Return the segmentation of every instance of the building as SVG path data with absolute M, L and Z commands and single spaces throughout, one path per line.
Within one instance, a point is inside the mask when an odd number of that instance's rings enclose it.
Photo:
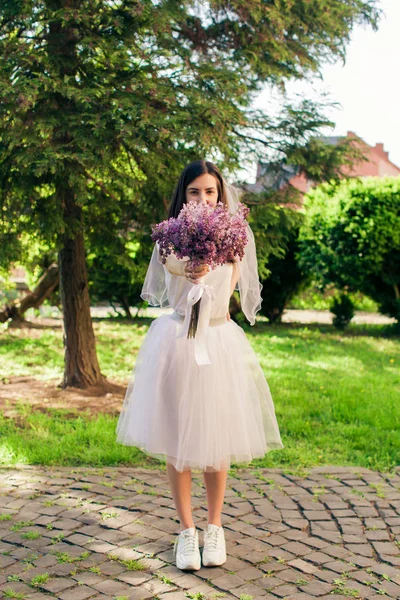
M 375 176 L 379 177 L 388 176 L 400 176 L 400 168 L 389 160 L 389 153 L 385 151 L 383 143 L 376 143 L 373 147 L 368 144 L 353 132 L 348 131 L 346 136 L 341 136 L 323 137 L 319 139 L 329 144 L 336 144 L 345 137 L 355 139 L 362 149 L 367 160 L 353 163 L 351 167 L 344 167 L 343 171 L 346 176 L 353 177 L 360 177 Z M 301 193 L 305 193 L 312 187 L 313 182 L 300 172 L 300 168 L 295 166 L 282 164 L 278 169 L 272 170 L 270 163 L 263 163 L 259 162 L 257 166 L 256 180 L 254 184 L 248 184 L 242 185 L 243 189 L 253 192 L 260 192 L 265 189 L 278 190 L 289 184 L 300 191 Z

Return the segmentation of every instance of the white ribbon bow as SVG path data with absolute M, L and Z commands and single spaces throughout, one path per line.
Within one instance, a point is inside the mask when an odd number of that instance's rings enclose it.
M 194 338 L 195 348 L 195 358 L 198 365 L 212 364 L 208 356 L 207 345 L 207 329 L 210 319 L 212 299 L 215 300 L 215 290 L 213 286 L 202 283 L 197 283 L 188 292 L 185 317 L 181 330 L 177 337 L 182 337 L 188 334 L 191 313 L 193 305 L 201 298 L 200 308 L 196 333 Z

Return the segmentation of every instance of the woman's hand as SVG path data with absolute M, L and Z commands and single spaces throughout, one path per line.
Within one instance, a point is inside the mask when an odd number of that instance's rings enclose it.
M 184 270 L 185 271 L 185 275 L 188 280 L 193 283 L 197 283 L 198 279 L 206 275 L 209 270 L 209 265 L 203 261 L 199 266 L 194 266 L 190 260 L 186 262 Z

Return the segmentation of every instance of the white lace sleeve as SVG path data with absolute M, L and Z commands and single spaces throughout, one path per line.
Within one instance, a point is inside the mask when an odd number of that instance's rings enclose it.
M 152 306 L 168 307 L 170 306 L 167 292 L 167 286 L 166 286 L 164 266 L 160 260 L 159 255 L 157 241 L 154 246 L 148 269 L 146 275 L 140 296 Z

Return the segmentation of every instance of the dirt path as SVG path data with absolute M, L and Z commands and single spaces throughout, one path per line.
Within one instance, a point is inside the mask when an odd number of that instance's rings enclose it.
M 332 323 L 333 314 L 327 310 L 314 310 L 292 309 L 287 309 L 284 313 L 282 321 L 286 323 L 300 323 L 309 324 L 313 323 L 328 324 Z M 352 321 L 355 324 L 389 324 L 396 321 L 392 318 L 387 317 L 378 313 L 373 313 L 362 311 L 356 311 Z M 145 316 L 156 317 L 162 314 L 168 314 L 174 311 L 170 308 L 161 309 L 153 307 L 140 310 L 139 316 Z M 111 310 L 109 307 L 92 307 L 91 312 L 92 316 L 101 317 L 106 317 Z M 136 309 L 133 309 L 131 313 L 136 314 Z M 257 316 L 257 319 L 265 319 Z
M 120 411 L 125 392 L 125 386 L 121 386 L 119 392 L 109 393 L 104 396 L 96 396 L 75 388 L 62 389 L 57 387 L 60 382 L 60 378 L 43 381 L 32 376 L 16 376 L 11 378 L 5 383 L 0 381 L 0 410 L 5 417 L 16 419 L 19 414 L 15 407 L 21 402 L 31 405 L 33 410 L 37 410 L 46 413 L 52 408 L 67 410 L 67 416 L 74 417 L 85 414 L 94 417 L 98 414 L 118 415 Z

